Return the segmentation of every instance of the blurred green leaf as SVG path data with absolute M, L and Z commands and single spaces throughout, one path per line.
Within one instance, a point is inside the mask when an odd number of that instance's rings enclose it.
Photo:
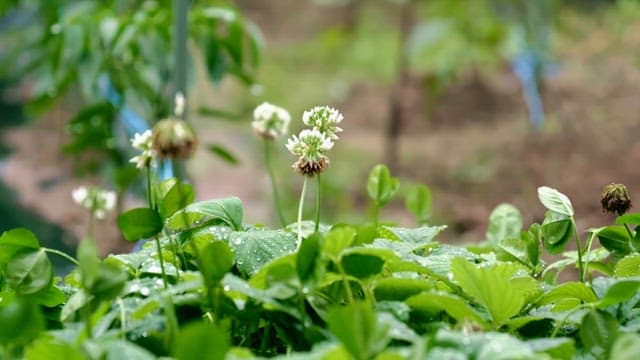
M 118 216 L 117 221 L 119 227 L 127 241 L 135 241 L 151 237 L 159 233 L 163 227 L 163 221 L 159 214 L 154 210 L 147 208 L 137 208 L 124 212 Z
M 178 337 L 173 355 L 178 360 L 224 360 L 230 348 L 230 341 L 228 333 L 220 328 L 211 324 L 202 321 L 191 323 L 183 327 Z
M 597 310 L 591 310 L 583 319 L 578 334 L 581 341 L 585 349 L 597 359 L 610 359 L 609 353 L 614 343 L 620 332 L 619 325 L 615 318 L 608 313 Z
M 419 223 L 424 223 L 431 217 L 432 209 L 432 199 L 431 190 L 426 185 L 419 184 L 411 187 L 407 192 L 405 198 L 405 207 L 415 216 Z
M 489 243 L 496 245 L 502 241 L 508 239 L 519 239 L 522 228 L 522 217 L 519 210 L 515 207 L 509 204 L 499 204 L 492 212 L 489 219 L 489 224 L 486 235 L 486 238 Z
M 229 164 L 236 165 L 240 164 L 239 159 L 232 153 L 221 145 L 214 144 L 210 144 L 206 147 L 210 152 Z
M 367 187 L 368 194 L 371 200 L 375 202 L 376 206 L 381 207 L 387 204 L 393 197 L 399 189 L 399 180 L 391 176 L 388 168 L 384 165 L 379 164 L 373 168 L 369 176 Z
M 16 253 L 23 251 L 31 251 L 39 249 L 39 242 L 35 235 L 29 230 L 21 228 L 18 228 L 3 232 L 0 238 L 0 270 L 9 261 L 11 260 Z
M 17 294 L 26 295 L 34 294 L 50 286 L 53 276 L 53 272 L 52 267 L 47 255 L 43 249 L 24 253 L 15 256 L 7 263 L 5 273 L 7 283 Z
M 168 224 L 171 229 L 175 231 L 180 230 L 184 230 L 206 222 L 218 222 L 227 225 L 238 232 L 242 230 L 243 211 L 242 204 L 239 198 L 235 197 L 216 199 L 194 203 L 187 206 L 183 209 L 177 212 L 169 219 Z

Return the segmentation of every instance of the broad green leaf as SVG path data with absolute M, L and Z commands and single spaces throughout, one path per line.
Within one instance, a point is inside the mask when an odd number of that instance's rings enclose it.
M 617 277 L 631 277 L 640 276 L 640 254 L 631 254 L 621 259 L 615 266 L 614 269 L 614 275 Z
M 356 231 L 350 227 L 340 227 L 333 229 L 328 233 L 327 233 L 322 243 L 322 254 L 331 257 L 329 258 L 337 259 L 342 251 L 347 248 L 350 247 L 354 240 L 356 235 Z
M 636 333 L 624 333 L 619 336 L 615 341 L 611 349 L 610 355 L 610 359 L 621 360 L 633 360 L 637 359 L 640 352 L 640 336 Z
M 267 263 L 286 254 L 293 252 L 296 248 L 297 239 L 290 233 L 280 230 L 255 230 L 244 232 L 233 232 L 229 243 L 234 253 L 236 266 L 240 272 L 248 276 L 253 274 Z
M 538 353 L 544 353 L 550 356 L 554 359 L 565 360 L 573 359 L 575 352 L 575 341 L 570 338 L 541 338 L 527 341 L 526 344 Z
M 90 293 L 100 300 L 105 301 L 113 300 L 115 298 L 120 294 L 124 287 L 125 283 L 128 278 L 128 274 L 123 269 L 111 264 L 100 263 L 97 277 L 91 287 L 87 289 Z
M 481 304 L 487 308 L 495 323 L 499 324 L 519 313 L 525 302 L 525 292 L 520 288 L 511 284 L 511 279 L 514 274 L 511 270 L 505 271 L 508 268 L 480 268 L 462 258 L 455 258 L 451 263 L 451 268 L 454 278 L 465 292 L 474 298 Z
M 242 231 L 243 210 L 241 200 L 235 197 L 217 199 L 193 203 L 179 211 L 170 218 L 168 224 L 171 229 L 175 231 L 183 230 L 194 227 L 205 222 L 218 222 L 227 225 L 236 231 Z
M 519 239 L 522 228 L 522 217 L 519 210 L 512 205 L 504 203 L 497 206 L 492 212 L 489 219 L 489 225 L 486 234 L 486 238 L 489 243 L 496 245 L 500 242 L 507 239 Z
M 407 192 L 405 198 L 405 206 L 417 219 L 419 223 L 424 223 L 431 217 L 432 207 L 432 196 L 429 187 L 419 184 L 411 187 Z
M 470 306 L 467 301 L 455 295 L 442 292 L 424 292 L 414 296 L 412 296 L 405 301 L 411 308 L 418 310 L 427 312 L 440 311 L 444 311 L 459 322 L 465 320 L 470 320 L 475 322 L 486 328 L 486 322 L 479 313 Z
M 627 224 L 631 224 L 640 225 L 640 213 L 629 213 L 617 217 L 615 221 L 616 224 L 622 225 Z
M 368 278 L 381 272 L 385 262 L 383 259 L 375 255 L 352 252 L 348 254 L 343 255 L 341 260 L 342 266 L 347 274 L 348 274 L 361 279 Z
M 178 360 L 224 360 L 226 355 L 230 348 L 230 341 L 228 332 L 214 325 L 202 321 L 192 323 L 187 325 L 182 328 L 177 340 L 174 350 L 174 357 Z
M 338 338 L 343 345 L 355 359 L 367 359 L 375 354 L 375 347 L 385 346 L 377 342 L 384 342 L 384 335 L 380 334 L 380 330 L 387 331 L 377 326 L 376 316 L 369 303 L 355 302 L 344 306 L 336 306 L 329 311 L 327 319 L 329 331 Z
M 538 305 L 554 304 L 554 310 L 558 311 L 571 309 L 583 303 L 594 303 L 598 301 L 598 299 L 591 288 L 587 287 L 584 283 L 578 282 L 567 282 L 553 288 L 542 296 L 538 302 Z
M 202 273 L 207 287 L 213 287 L 219 284 L 222 279 L 231 269 L 234 263 L 233 254 L 228 244 L 222 241 L 214 241 L 197 250 L 198 261 L 199 269 Z
M 547 209 L 557 213 L 565 215 L 569 217 L 574 217 L 574 210 L 572 205 L 568 197 L 555 189 L 548 187 L 544 186 L 538 188 L 538 196 L 540 201 Z
M 148 208 L 137 208 L 124 212 L 118 216 L 117 221 L 119 227 L 127 241 L 135 241 L 151 237 L 159 233 L 163 227 L 162 217 L 155 211 Z
M 215 155 L 219 158 L 227 163 L 232 165 L 236 165 L 241 164 L 239 160 L 234 154 L 224 147 L 220 145 L 216 144 L 210 144 L 206 147 L 211 153 Z
M 301 283 L 304 283 L 313 276 L 320 253 L 320 242 L 323 236 L 319 233 L 315 233 L 310 236 L 303 239 L 298 251 L 296 254 L 296 270 Z
M 433 290 L 435 287 L 434 283 L 424 279 L 396 278 L 383 278 L 376 281 L 374 287 L 374 294 L 377 301 L 403 301 L 409 297 L 416 295 L 424 291 Z
M 393 197 L 399 188 L 399 181 L 397 178 L 391 177 L 389 170 L 385 165 L 376 165 L 372 170 L 368 178 L 367 189 L 370 199 L 376 203 L 376 206 L 381 207 L 387 204 Z
M 158 183 L 156 186 L 157 204 L 158 212 L 162 218 L 167 218 L 174 214 L 178 210 L 182 209 L 193 202 L 194 196 L 194 191 L 192 185 L 180 182 L 175 178 L 171 178 Z
M 102 347 L 106 350 L 106 360 L 118 360 L 122 359 L 135 360 L 153 360 L 158 358 L 146 349 L 131 342 L 123 340 L 109 340 L 101 343 Z
M 386 238 L 393 240 L 401 241 L 417 245 L 424 245 L 433 241 L 434 238 L 441 232 L 447 228 L 446 224 L 445 226 L 423 226 L 416 228 L 407 228 L 384 226 L 379 227 L 379 237 Z
M 584 348 L 592 354 L 597 359 L 610 359 L 609 354 L 610 350 L 614 343 L 620 331 L 618 323 L 614 317 L 608 313 L 597 310 L 591 310 L 583 319 L 578 334 Z
M 0 238 L 0 269 L 17 253 L 21 251 L 30 251 L 39 249 L 40 246 L 37 238 L 31 231 L 22 228 L 18 228 L 3 232 Z
M 70 344 L 59 341 L 59 340 L 41 337 L 35 341 L 25 349 L 25 359 L 32 360 L 48 360 L 53 359 L 76 360 L 85 360 L 85 357 L 82 352 L 74 347 Z
M 573 222 L 564 215 L 559 213 L 551 212 L 547 212 L 541 228 L 545 247 L 550 254 L 557 254 L 563 251 L 566 244 L 573 236 L 574 234 Z
M 38 306 L 22 299 L 16 299 L 0 306 L 0 334 L 0 344 L 4 345 L 10 343 L 25 344 L 34 339 L 45 329 L 45 323 Z
M 29 299 L 37 304 L 42 305 L 48 307 L 55 307 L 59 305 L 64 304 L 67 298 L 64 292 L 55 286 L 50 286 L 30 296 Z
M 609 226 L 598 232 L 597 236 L 599 241 L 602 246 L 611 252 L 614 257 L 621 258 L 632 252 L 630 245 L 630 240 L 626 229 L 622 226 Z
M 598 305 L 599 308 L 605 308 L 612 305 L 615 305 L 628 300 L 635 296 L 640 288 L 640 280 L 632 280 L 621 280 L 617 281 L 609 287 L 607 291 L 600 301 Z
M 50 286 L 53 276 L 53 272 L 51 264 L 44 250 L 39 248 L 39 250 L 23 253 L 15 256 L 7 263 L 5 273 L 7 285 L 14 290 L 17 294 L 24 295 L 34 294 L 43 290 Z

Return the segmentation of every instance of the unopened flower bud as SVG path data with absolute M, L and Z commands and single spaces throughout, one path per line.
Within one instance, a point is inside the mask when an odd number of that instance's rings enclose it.
M 160 159 L 186 159 L 192 156 L 196 149 L 197 145 L 197 139 L 193 130 L 185 121 L 173 118 L 169 118 L 160 121 L 153 126 L 152 137 L 152 148 Z
M 603 211 L 609 213 L 615 213 L 618 215 L 624 215 L 632 206 L 628 191 L 625 185 L 612 183 L 605 187 L 601 195 L 601 203 Z

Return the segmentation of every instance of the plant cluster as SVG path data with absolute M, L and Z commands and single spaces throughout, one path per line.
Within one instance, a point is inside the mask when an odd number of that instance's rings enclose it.
M 372 169 L 366 187 L 375 212 L 372 221 L 360 224 L 325 224 L 302 220 L 276 229 L 244 222 L 242 202 L 234 197 L 195 202 L 193 187 L 175 178 L 158 182 L 153 175 L 153 133 L 136 136 L 131 143 L 149 157 L 133 161 L 148 172 L 148 206 L 126 211 L 118 216 L 118 224 L 128 242 L 152 238 L 137 252 L 99 258 L 90 231 L 77 249 L 77 258 L 40 246 L 38 239 L 25 228 L 4 232 L 0 238 L 0 348 L 1 358 L 52 359 L 154 358 L 199 359 L 281 358 L 382 359 L 424 358 L 429 359 L 633 359 L 640 349 L 640 231 L 640 213 L 619 214 L 614 225 L 587 230 L 586 243 L 582 244 L 569 198 L 548 186 L 539 188 L 539 199 L 548 210 L 543 222 L 524 229 L 518 209 L 503 203 L 492 212 L 485 242 L 466 246 L 455 246 L 437 242 L 437 235 L 447 227 L 431 225 L 431 194 L 427 186 L 417 185 L 406 191 L 405 205 L 419 224 L 410 229 L 379 220 L 379 211 L 397 195 L 400 183 L 383 164 Z M 327 131 L 343 118 L 337 111 L 323 107 L 303 116 L 306 124 L 314 127 L 291 139 L 287 148 L 308 147 L 294 154 L 304 158 L 313 144 L 322 157 L 322 143 L 336 138 Z M 268 130 L 273 124 L 288 125 L 288 115 L 282 108 L 262 106 L 254 121 L 268 123 L 253 126 L 259 133 L 284 135 L 283 129 Z M 90 219 L 106 209 L 112 195 L 98 189 L 75 190 L 73 198 L 90 210 Z M 65 257 L 77 267 L 63 278 L 55 277 L 47 253 Z M 609 196 L 630 201 L 624 185 L 610 185 L 603 193 L 603 200 Z M 578 268 L 579 280 L 560 282 L 557 275 L 567 268 Z M 560 260 L 547 265 L 543 252 L 562 255 Z M 319 143 L 306 142 L 306 132 L 318 133 Z M 573 240 L 576 249 L 568 252 L 565 247 Z M 262 136 L 268 143 L 275 137 Z

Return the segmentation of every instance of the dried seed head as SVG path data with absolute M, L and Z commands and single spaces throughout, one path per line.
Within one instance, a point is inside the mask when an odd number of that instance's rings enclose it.
M 323 171 L 328 167 L 330 162 L 328 157 L 323 155 L 318 158 L 313 160 L 302 157 L 292 165 L 295 170 L 302 175 L 312 177 L 319 174 Z
M 605 187 L 601 195 L 601 203 L 603 212 L 612 213 L 619 215 L 625 214 L 632 206 L 628 191 L 625 185 L 612 183 Z
M 192 156 L 196 149 L 198 141 L 193 129 L 183 120 L 173 118 L 169 118 L 160 121 L 153 126 L 152 137 L 152 148 L 160 159 L 187 159 Z

